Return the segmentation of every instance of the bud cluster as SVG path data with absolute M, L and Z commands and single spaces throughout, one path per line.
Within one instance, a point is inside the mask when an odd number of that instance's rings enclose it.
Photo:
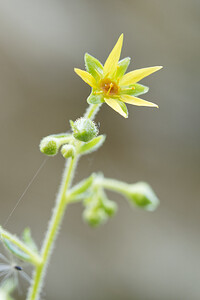
M 97 187 L 99 188 L 94 187 L 92 192 L 90 196 L 86 199 L 85 200 L 84 205 L 85 203 L 85 209 L 83 213 L 83 217 L 86 222 L 90 225 L 93 226 L 97 226 L 103 224 L 107 221 L 109 217 L 111 217 L 116 213 L 117 209 L 117 204 L 114 202 L 108 199 L 102 187 Z
M 79 118 L 74 122 L 70 121 L 71 128 L 73 132 L 71 133 L 67 133 L 55 135 L 51 135 L 46 137 L 41 140 L 40 145 L 40 151 L 48 156 L 55 156 L 58 152 L 61 146 L 61 153 L 64 158 L 73 158 L 77 153 L 81 155 L 90 153 L 97 150 L 103 143 L 105 139 L 104 134 L 97 137 L 98 129 L 94 122 L 87 118 Z

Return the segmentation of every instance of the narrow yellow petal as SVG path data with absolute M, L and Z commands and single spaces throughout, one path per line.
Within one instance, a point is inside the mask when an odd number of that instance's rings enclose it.
M 144 106 L 153 107 L 157 107 L 158 109 L 158 105 L 148 101 L 132 96 L 128 95 L 120 95 L 120 99 L 124 102 L 130 104 L 138 106 Z
M 132 71 L 124 75 L 120 81 L 120 86 L 124 86 L 128 85 L 133 84 L 139 81 L 145 77 L 161 69 L 163 67 L 161 66 L 154 66 L 156 67 L 151 67 L 139 69 Z
M 92 75 L 85 71 L 77 68 L 75 68 L 74 71 L 75 71 L 77 75 L 79 75 L 82 79 L 84 81 L 91 86 L 91 87 L 96 88 L 96 81 Z
M 120 105 L 119 105 L 118 101 L 117 101 L 112 98 L 104 98 L 105 102 L 113 109 L 125 118 L 128 118 L 128 114 L 124 112 L 124 111 Z
M 103 71 L 104 75 L 108 75 L 107 74 L 111 75 L 116 71 L 118 62 L 120 57 L 123 41 L 123 35 L 122 33 L 118 40 L 116 44 L 111 52 L 108 57 L 104 65 Z

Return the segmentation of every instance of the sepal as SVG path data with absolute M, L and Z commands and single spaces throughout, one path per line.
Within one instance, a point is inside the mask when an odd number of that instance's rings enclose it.
M 100 79 L 102 74 L 103 74 L 103 67 L 99 60 L 87 53 L 86 52 L 84 59 L 85 59 L 85 63 L 86 69 L 96 80 L 98 80 Z
M 103 94 L 95 94 L 95 93 L 93 90 L 89 96 L 88 95 L 87 102 L 89 104 L 100 104 L 104 102 Z
M 118 62 L 117 70 L 116 74 L 116 78 L 121 78 L 125 73 L 130 63 L 131 58 L 129 57 L 127 57 L 123 59 Z

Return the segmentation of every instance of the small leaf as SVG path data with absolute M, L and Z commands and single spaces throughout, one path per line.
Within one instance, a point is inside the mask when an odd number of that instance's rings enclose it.
M 31 235 L 31 232 L 30 228 L 25 228 L 23 233 L 22 235 L 22 239 L 27 246 L 35 252 L 38 252 L 38 249 L 36 244 L 33 239 Z
M 101 94 L 97 94 L 91 93 L 87 99 L 88 104 L 100 104 L 104 102 L 103 95 Z
M 4 238 L 2 238 L 2 241 L 3 243 L 10 252 L 20 259 L 24 261 L 32 262 L 32 260 L 29 255 L 24 252 L 11 242 L 8 240 Z
M 79 154 L 83 155 L 88 154 L 95 151 L 100 147 L 101 147 L 105 140 L 106 136 L 104 135 L 99 135 L 99 136 L 93 139 L 89 142 L 85 143 L 81 146 L 79 150 Z
M 103 67 L 101 63 L 100 63 L 98 59 L 95 58 L 87 53 L 85 55 L 85 62 L 86 70 L 97 80 L 99 80 L 100 79 L 102 74 L 103 74 Z
M 125 58 L 119 61 L 118 63 L 116 75 L 116 78 L 121 78 L 125 73 L 130 63 L 130 59 L 131 61 L 130 57 L 126 57 L 128 58 Z
M 95 174 L 92 174 L 91 176 L 86 179 L 83 180 L 74 186 L 69 192 L 69 196 L 70 202 L 74 202 L 74 200 L 79 199 L 80 199 L 80 196 L 84 194 L 90 187 L 92 184 L 94 180 Z M 68 199 L 68 194 L 67 197 Z

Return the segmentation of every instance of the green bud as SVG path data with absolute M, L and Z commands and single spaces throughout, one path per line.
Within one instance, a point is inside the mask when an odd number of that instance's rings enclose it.
M 129 190 L 126 192 L 128 192 L 127 195 L 131 202 L 137 206 L 142 208 L 148 211 L 154 211 L 157 207 L 159 205 L 159 201 L 157 197 L 150 186 L 147 183 L 143 182 L 139 182 L 139 183 L 131 185 Z
M 94 227 L 103 224 L 107 221 L 107 215 L 104 209 L 100 208 L 93 207 L 95 208 L 88 206 L 90 207 L 86 208 L 83 214 L 83 217 L 86 222 L 91 226 Z
M 43 138 L 40 143 L 40 151 L 45 154 L 49 156 L 53 156 L 57 154 L 59 149 L 60 144 L 59 143 L 57 138 L 50 136 L 46 136 L 48 137 Z
M 87 142 L 91 140 L 98 135 L 98 130 L 94 122 L 87 118 L 79 118 L 74 122 L 70 122 L 73 132 L 73 136 L 78 140 L 85 142 Z
M 103 203 L 103 207 L 105 211 L 108 215 L 108 216 L 112 217 L 111 216 L 115 215 L 116 211 L 117 213 L 117 208 L 118 208 L 116 203 L 115 202 L 108 199 L 105 199 L 107 200 Z
M 66 158 L 66 159 L 70 157 L 74 158 L 75 152 L 75 147 L 72 145 L 65 144 L 67 145 L 63 145 L 61 149 L 61 152 L 64 158 Z

